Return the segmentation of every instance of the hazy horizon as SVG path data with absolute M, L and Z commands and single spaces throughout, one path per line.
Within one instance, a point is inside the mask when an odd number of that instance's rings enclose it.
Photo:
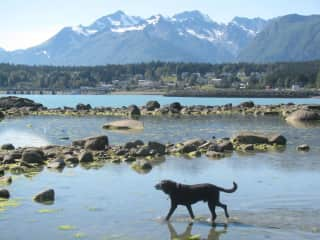
M 27 1 L 17 0 L 11 0 L 0 3 L 2 11 L 0 25 L 1 30 L 0 35 L 0 47 L 10 51 L 18 49 L 23 49 L 31 47 L 41 43 L 47 40 L 59 31 L 65 26 L 84 25 L 88 25 L 98 18 L 120 10 L 131 16 L 140 16 L 146 18 L 157 14 L 161 14 L 165 16 L 171 16 L 177 13 L 185 11 L 198 10 L 207 15 L 214 21 L 226 23 L 236 16 L 252 18 L 259 17 L 264 19 L 268 19 L 289 14 L 311 15 L 320 13 L 320 5 L 318 1 L 314 0 L 299 1 L 295 0 L 291 1 L 285 0 L 280 3 L 275 0 L 264 1 L 242 0 L 227 0 L 223 2 L 210 0 L 194 1 L 174 1 L 164 0 L 160 1 L 148 0 L 142 0 L 133 2 L 128 0 L 121 0 L 117 2 L 97 0 L 96 1 L 80 0 L 76 1 L 72 0 L 66 2 L 62 0 L 57 0 L 54 2 L 47 0 L 31 0 Z

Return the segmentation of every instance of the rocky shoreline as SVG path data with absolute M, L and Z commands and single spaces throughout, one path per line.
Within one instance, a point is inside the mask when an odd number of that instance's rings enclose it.
M 2 97 L 0 100 L 0 118 L 9 117 L 13 117 L 30 115 L 75 116 L 117 116 L 138 118 L 141 116 L 200 116 L 226 114 L 237 114 L 259 116 L 277 116 L 285 118 L 289 117 L 289 115 L 300 110 L 314 114 L 309 120 L 320 120 L 320 104 L 292 104 L 294 103 L 271 105 L 257 105 L 251 101 L 244 102 L 237 105 L 227 104 L 219 106 L 205 105 L 184 106 L 177 102 L 162 106 L 156 101 L 149 101 L 143 106 L 137 107 L 139 106 L 134 105 L 119 107 L 92 107 L 88 104 L 83 104 L 79 103 L 76 107 L 48 108 L 40 104 L 28 99 L 16 97 Z
M 287 142 L 286 138 L 278 133 L 270 134 L 251 132 L 240 132 L 234 136 L 218 139 L 191 139 L 187 141 L 175 143 L 162 143 L 151 141 L 145 143 L 141 140 L 115 145 L 110 144 L 106 135 L 92 137 L 73 141 L 71 145 L 62 146 L 52 145 L 41 147 L 33 147 L 15 148 L 13 144 L 8 143 L 1 146 L 0 151 L 0 186 L 12 184 L 12 175 L 22 174 L 28 177 L 32 177 L 46 168 L 57 171 L 61 171 L 66 167 L 75 167 L 79 165 L 85 168 L 99 168 L 108 163 L 118 164 L 125 163 L 138 173 L 148 173 L 156 165 L 165 161 L 167 156 L 176 156 L 190 158 L 205 156 L 211 159 L 218 159 L 230 156 L 235 152 L 249 152 L 254 153 L 268 151 L 284 151 Z M 221 106 L 183 106 L 177 102 L 161 107 L 157 101 L 149 101 L 145 106 L 139 107 L 134 105 L 120 108 L 93 108 L 89 105 L 79 104 L 74 108 L 65 108 L 49 109 L 28 99 L 13 97 L 0 98 L 1 117 L 33 115 L 51 115 L 74 116 L 100 115 L 104 116 L 111 115 L 137 119 L 141 116 L 160 116 L 164 115 L 181 116 L 197 116 L 215 114 L 235 114 L 273 116 L 285 117 L 288 122 L 310 123 L 319 122 L 320 118 L 320 105 L 299 105 L 291 104 L 269 105 L 264 106 L 256 105 L 252 101 L 242 103 L 236 106 L 229 104 Z M 137 120 L 128 119 L 106 124 L 102 127 L 109 129 L 118 129 L 126 131 L 133 129 L 143 129 L 143 125 Z M 309 146 L 298 146 L 297 151 L 307 151 Z M 3 196 L 9 196 L 9 192 L 3 191 Z

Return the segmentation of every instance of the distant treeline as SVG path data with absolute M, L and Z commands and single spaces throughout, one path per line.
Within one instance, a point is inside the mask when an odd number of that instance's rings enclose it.
M 184 73 L 200 73 L 202 77 L 207 73 L 214 73 L 215 77 L 222 79 L 226 87 L 230 86 L 234 82 L 244 81 L 239 78 L 239 73 L 245 73 L 249 88 L 253 88 L 260 89 L 269 86 L 273 88 L 288 88 L 295 84 L 309 88 L 320 87 L 320 61 L 312 61 L 310 62 L 276 63 L 264 64 L 243 63 L 225 64 L 187 63 L 177 63 L 155 62 L 135 64 L 116 65 L 112 65 L 89 67 L 72 67 L 50 66 L 35 66 L 0 64 L 0 87 L 3 89 L 29 89 L 33 88 L 54 89 L 73 89 L 82 86 L 96 86 L 101 83 L 109 84 L 114 80 L 132 82 L 143 79 L 155 81 L 164 81 L 164 79 L 175 81 L 185 81 L 182 77 Z

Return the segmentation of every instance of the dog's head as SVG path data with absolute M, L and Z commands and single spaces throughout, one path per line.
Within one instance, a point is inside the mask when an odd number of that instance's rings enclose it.
M 155 185 L 155 187 L 157 190 L 161 190 L 165 193 L 167 194 L 171 194 L 177 187 L 177 183 L 173 181 L 169 180 L 162 180 L 161 182 Z

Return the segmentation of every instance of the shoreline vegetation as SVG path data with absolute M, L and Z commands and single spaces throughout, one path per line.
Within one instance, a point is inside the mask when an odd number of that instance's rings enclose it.
M 293 94 L 307 96 L 320 87 L 320 61 L 311 61 L 307 62 L 285 62 L 258 64 L 250 63 L 231 63 L 217 64 L 173 62 L 156 62 L 116 65 L 94 66 L 37 66 L 0 64 L 0 93 L 7 94 L 113 94 L 138 92 L 139 94 L 160 93 L 185 96 L 189 95 L 194 96 L 242 96 L 246 90 L 249 97 L 260 96 L 264 93 L 267 97 L 275 95 L 289 97 Z

